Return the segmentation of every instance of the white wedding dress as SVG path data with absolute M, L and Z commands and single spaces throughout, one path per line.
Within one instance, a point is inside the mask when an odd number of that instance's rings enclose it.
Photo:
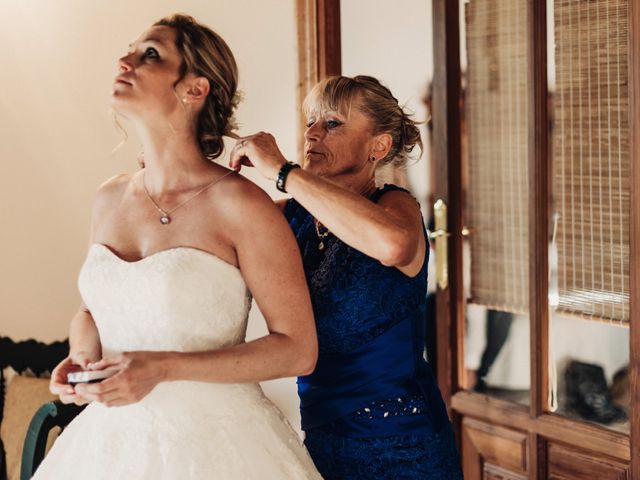
M 278 409 L 265 396 L 258 384 L 219 384 L 189 381 L 161 383 L 139 402 L 128 406 L 108 408 L 98 403 L 92 403 L 71 423 L 57 440 L 33 478 L 58 480 L 211 479 L 231 480 L 240 479 L 321 479 L 301 441 Z M 125 262 L 103 244 L 92 244 L 79 276 L 80 291 L 96 322 L 105 355 L 117 352 L 141 350 L 168 351 L 200 351 L 227 347 L 244 341 L 251 298 L 239 269 L 211 254 L 191 247 L 180 247 L 164 250 L 136 262 Z

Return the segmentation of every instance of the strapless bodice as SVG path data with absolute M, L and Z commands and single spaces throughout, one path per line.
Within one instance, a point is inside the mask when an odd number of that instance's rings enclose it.
M 209 252 L 190 247 L 176 247 L 161 251 L 137 261 L 125 261 L 104 245 L 96 243 L 91 246 L 79 276 L 79 290 L 96 323 L 99 332 L 104 354 L 135 350 L 172 351 L 194 351 L 216 349 L 244 342 L 251 297 L 239 269 Z

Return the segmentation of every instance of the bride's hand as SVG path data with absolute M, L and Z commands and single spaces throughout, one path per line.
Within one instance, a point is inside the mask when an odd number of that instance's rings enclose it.
M 229 164 L 230 168 L 239 171 L 243 165 L 255 167 L 262 175 L 271 180 L 275 180 L 282 165 L 287 161 L 280 151 L 274 138 L 270 133 L 260 132 L 256 134 L 238 139 L 236 144 L 231 152 Z
M 65 404 L 69 404 L 73 403 L 77 405 L 83 405 L 89 403 L 89 400 L 78 394 L 72 385 L 68 384 L 67 375 L 70 373 L 82 370 L 86 368 L 90 361 L 84 352 L 79 352 L 69 356 L 59 363 L 54 369 L 51 374 L 51 378 L 49 388 L 52 393 L 59 396 L 61 402 Z
M 76 385 L 76 392 L 91 401 L 96 401 L 110 407 L 127 405 L 138 402 L 148 394 L 159 383 L 166 377 L 165 361 L 166 355 L 162 352 L 151 352 L 140 351 L 136 352 L 128 352 L 105 358 L 98 362 L 89 365 L 90 370 L 102 370 L 108 368 L 114 368 L 120 370 L 117 374 L 98 383 Z

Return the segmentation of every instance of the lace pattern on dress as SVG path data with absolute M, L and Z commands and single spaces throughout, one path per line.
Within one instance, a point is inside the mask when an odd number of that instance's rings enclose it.
M 402 320 L 419 312 L 424 318 L 427 272 L 425 257 L 425 266 L 417 276 L 410 278 L 394 268 L 390 268 L 345 244 L 330 233 L 324 240 L 325 248 L 321 252 L 312 216 L 294 200 L 290 200 L 285 207 L 285 213 L 294 232 L 300 247 L 316 320 L 320 353 L 350 352 L 369 342 Z M 400 189 L 391 184 L 377 191 L 371 200 L 376 201 L 386 192 Z
M 305 443 L 321 474 L 325 480 L 416 480 L 462 480 L 459 457 L 455 445 L 452 429 L 447 428 L 436 434 L 428 435 L 394 436 L 393 437 L 357 439 L 338 436 L 324 431 L 313 431 L 308 433 Z

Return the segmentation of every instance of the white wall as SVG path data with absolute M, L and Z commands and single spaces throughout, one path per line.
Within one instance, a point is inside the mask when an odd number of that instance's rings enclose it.
M 426 109 L 422 101 L 433 72 L 432 23 L 432 6 L 430 0 L 398 0 L 392 4 L 384 0 L 343 0 L 341 4 L 342 66 L 343 74 L 349 76 L 364 74 L 376 77 L 392 91 L 401 105 L 405 105 L 414 112 L 417 120 L 423 121 L 427 119 Z M 421 203 L 425 212 L 429 183 L 427 138 L 425 125 L 420 125 L 425 151 L 420 160 L 411 165 L 408 172 L 411 189 Z
M 80 302 L 75 280 L 86 252 L 90 209 L 95 187 L 114 174 L 135 169 L 139 144 L 133 136 L 115 155 L 109 154 L 121 139 L 108 112 L 109 96 L 116 71 L 116 59 L 126 52 L 128 44 L 151 23 L 168 14 L 182 12 L 192 15 L 218 32 L 229 44 L 239 64 L 241 88 L 246 97 L 238 111 L 242 135 L 265 129 L 274 133 L 286 155 L 294 156 L 296 143 L 296 48 L 294 0 L 191 0 L 187 1 L 145 0 L 128 1 L 120 0 L 0 0 L 0 64 L 2 68 L 0 95 L 0 265 L 0 334 L 17 339 L 36 338 L 45 342 L 66 337 L 69 320 Z M 269 381 L 266 389 L 295 425 L 299 424 L 294 380 Z M 254 310 L 250 319 L 250 338 L 266 332 L 262 317 Z M 266 189 L 273 194 L 276 190 L 269 184 Z

